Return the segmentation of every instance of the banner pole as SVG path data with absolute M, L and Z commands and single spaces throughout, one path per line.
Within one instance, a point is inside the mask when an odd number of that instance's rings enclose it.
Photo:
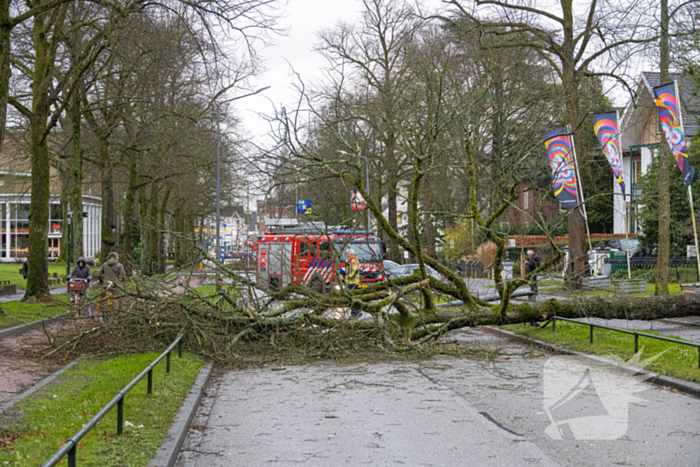
M 690 184 L 688 187 L 688 195 L 690 203 L 692 221 L 694 237 L 697 266 L 698 280 L 700 283 L 700 249 L 698 246 L 698 236 L 694 211 L 692 191 L 692 187 Z
M 628 279 L 631 279 L 631 266 L 630 259 L 629 240 L 628 215 L 628 211 L 625 200 L 624 205 L 625 213 L 624 211 L 625 223 L 625 234 L 627 255 L 627 261 Z

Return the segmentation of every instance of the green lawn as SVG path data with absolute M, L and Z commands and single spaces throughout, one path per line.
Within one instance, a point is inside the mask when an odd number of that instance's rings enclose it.
M 594 344 L 589 344 L 589 326 L 557 321 L 556 326 L 556 332 L 552 331 L 551 324 L 544 329 L 527 325 L 507 325 L 504 329 L 536 339 L 548 342 L 575 350 L 598 355 L 616 355 L 627 361 L 634 355 L 634 336 L 601 329 L 594 329 Z M 639 347 L 643 352 L 641 360 L 648 358 L 666 350 L 666 352 L 646 368 L 660 374 L 667 375 L 694 382 L 700 382 L 700 369 L 698 369 L 698 350 L 693 347 L 640 337 L 639 342 Z M 648 334 L 658 334 L 650 331 L 641 331 Z
M 0 263 L 0 280 L 9 280 L 11 284 L 16 284 L 19 289 L 26 289 L 26 281 L 19 272 L 22 267 L 22 263 Z M 49 264 L 49 276 L 53 278 L 53 273 L 57 273 L 59 277 L 66 277 L 66 267 L 65 262 L 61 263 L 53 262 Z M 97 269 L 94 269 L 93 273 L 97 273 Z
M 66 294 L 52 296 L 62 303 L 49 304 L 39 303 L 30 303 L 15 301 L 0 303 L 0 308 L 5 313 L 0 316 L 0 328 L 5 328 L 27 323 L 41 319 L 57 315 L 67 311 L 71 308 L 67 305 L 70 297 Z
M 62 375 L 57 383 L 51 384 L 17 404 L 12 410 L 15 418 L 0 430 L 0 465 L 21 466 L 40 466 L 71 436 L 86 423 L 132 379 L 157 357 L 158 353 L 115 357 L 107 360 L 85 359 Z M 136 426 L 143 424 L 143 428 L 125 427 L 123 436 L 116 436 L 116 407 L 78 443 L 77 464 L 83 466 L 145 466 L 161 444 L 183 400 L 190 390 L 203 361 L 200 357 L 186 355 L 181 360 L 174 351 L 170 375 L 165 373 L 165 362 L 160 363 L 154 371 L 153 395 L 146 395 L 146 377 L 125 397 L 124 419 Z M 66 459 L 58 465 L 68 464 Z

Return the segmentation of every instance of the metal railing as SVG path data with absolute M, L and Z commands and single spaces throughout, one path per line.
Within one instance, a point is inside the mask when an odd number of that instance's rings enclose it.
M 135 378 L 128 384 L 87 423 L 81 429 L 65 442 L 65 444 L 50 458 L 43 465 L 43 467 L 51 467 L 57 465 L 67 454 L 68 458 L 68 467 L 76 467 L 76 460 L 77 446 L 81 439 L 116 405 L 118 410 L 117 417 L 117 435 L 122 435 L 124 428 L 124 397 L 144 376 L 148 376 L 147 393 L 152 395 L 153 385 L 153 368 L 164 358 L 166 358 L 166 373 L 170 373 L 171 365 L 171 353 L 175 346 L 178 345 L 178 356 L 182 359 L 182 340 L 183 334 L 179 334 L 170 346 Z
M 551 321 L 553 333 L 556 331 L 556 320 L 568 322 L 585 326 L 589 326 L 590 330 L 590 342 L 592 345 L 594 333 L 592 329 L 598 328 L 622 333 L 635 336 L 634 337 L 635 354 L 639 351 L 639 336 L 644 337 L 694 347 L 698 349 L 698 367 L 700 370 L 700 343 L 697 343 L 650 334 L 611 327 L 597 324 L 578 321 L 578 320 L 555 316 L 541 324 L 537 323 L 540 328 L 545 328 Z
M 644 257 L 638 258 L 630 257 L 630 267 L 633 269 L 652 269 L 657 267 L 657 257 Z M 693 257 L 669 257 L 669 268 L 690 268 L 697 269 L 697 260 Z M 619 257 L 604 257 L 604 263 L 611 265 L 613 271 L 620 269 L 627 269 L 627 260 L 625 256 Z

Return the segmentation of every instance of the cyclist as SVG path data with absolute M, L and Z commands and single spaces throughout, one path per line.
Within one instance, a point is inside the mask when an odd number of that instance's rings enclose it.
M 85 259 L 82 255 L 78 260 L 75 266 L 71 272 L 68 276 L 68 280 L 75 279 L 82 279 L 85 283 L 85 290 L 81 293 L 85 298 L 89 298 L 89 289 L 90 283 L 92 279 L 92 272 Z M 76 294 L 81 292 L 71 291 L 71 300 L 75 302 L 77 297 Z M 91 310 L 88 307 L 89 314 L 91 314 Z

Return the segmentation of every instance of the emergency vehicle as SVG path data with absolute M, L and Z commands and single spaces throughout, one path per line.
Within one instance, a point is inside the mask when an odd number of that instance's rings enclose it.
M 385 248 L 383 242 L 371 232 L 360 232 L 342 228 L 327 229 L 314 223 L 298 225 L 267 232 L 260 236 L 255 246 L 255 252 L 257 260 L 257 282 L 260 287 L 272 290 L 280 290 L 291 283 L 312 287 L 319 293 L 326 293 L 338 286 L 336 273 L 340 274 L 340 282 L 344 281 L 346 252 L 349 248 L 353 249 L 360 262 L 361 287 L 384 280 L 383 263 Z M 341 259 L 336 269 L 336 258 Z

